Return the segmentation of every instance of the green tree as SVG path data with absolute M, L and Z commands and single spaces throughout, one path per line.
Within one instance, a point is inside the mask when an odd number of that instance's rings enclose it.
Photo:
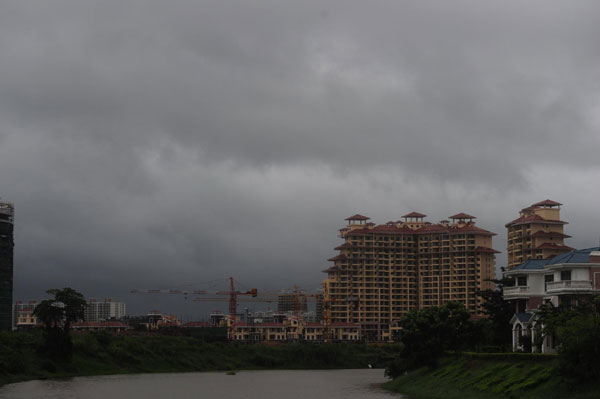
M 544 335 L 552 335 L 555 343 L 558 347 L 558 373 L 571 383 L 578 383 L 596 381 L 600 376 L 600 295 L 593 298 L 580 298 L 578 306 L 562 305 L 555 307 L 550 303 L 542 305 L 537 312 L 538 319 L 544 326 L 543 331 Z
M 80 293 L 68 287 L 61 290 L 57 289 L 48 290 L 47 293 L 55 297 L 52 299 L 47 299 L 38 304 L 34 310 L 34 314 L 44 326 L 45 332 L 45 343 L 42 349 L 51 356 L 69 359 L 72 355 L 72 343 L 70 335 L 70 330 L 72 323 L 83 319 L 85 309 L 87 305 L 84 296 Z
M 504 278 L 499 280 L 490 280 L 496 284 L 495 290 L 488 290 L 478 291 L 477 295 L 483 299 L 482 306 L 483 312 L 487 317 L 478 321 L 483 331 L 484 344 L 496 346 L 503 351 L 511 347 L 512 343 L 512 333 L 510 325 L 510 321 L 515 312 L 515 308 L 513 304 L 503 298 L 503 287 L 514 285 L 514 279 L 508 278 Z
M 386 370 L 387 375 L 394 377 L 413 369 L 424 366 L 435 367 L 439 358 L 444 352 L 449 350 L 459 352 L 478 340 L 477 330 L 470 319 L 470 315 L 462 303 L 450 302 L 440 307 L 432 307 L 408 312 L 399 322 L 402 329 L 401 336 L 403 348 L 399 357 Z

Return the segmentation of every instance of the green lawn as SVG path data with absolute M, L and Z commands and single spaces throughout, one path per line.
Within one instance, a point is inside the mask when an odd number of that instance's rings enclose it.
M 474 355 L 458 358 L 445 358 L 436 370 L 420 369 L 384 384 L 384 388 L 399 392 L 411 399 L 503 399 L 508 398 L 531 399 L 591 399 L 600 397 L 600 385 L 590 386 L 575 389 L 569 386 L 553 373 L 554 359 L 550 357 L 523 355 L 525 356 L 479 356 Z

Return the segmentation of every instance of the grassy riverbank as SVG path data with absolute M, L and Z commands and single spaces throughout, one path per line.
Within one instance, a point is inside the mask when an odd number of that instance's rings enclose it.
M 363 368 L 370 364 L 384 368 L 386 360 L 392 357 L 396 348 L 392 346 L 369 346 L 358 344 L 292 344 L 269 346 L 259 344 L 247 345 L 227 343 L 207 343 L 197 338 L 154 335 L 136 336 L 114 336 L 107 334 L 83 334 L 73 336 L 74 354 L 71 362 L 57 361 L 40 354 L 36 350 L 42 342 L 42 334 L 37 332 L 0 333 L 0 385 L 8 383 L 33 379 L 93 375 L 136 373 L 239 370 L 244 369 L 306 369 Z
M 600 386 L 571 387 L 553 373 L 555 358 L 541 355 L 491 355 L 475 355 L 442 359 L 439 369 L 431 370 L 423 368 L 384 384 L 384 388 L 401 393 L 412 399 L 504 399 L 508 398 L 531 399 L 588 399 L 597 398 Z

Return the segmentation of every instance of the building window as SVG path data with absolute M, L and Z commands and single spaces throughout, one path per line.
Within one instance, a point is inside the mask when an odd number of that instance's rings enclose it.
M 552 274 L 548 274 L 550 275 L 545 275 L 544 278 L 545 286 L 545 290 L 547 290 L 547 284 L 554 281 L 554 275 Z
M 517 285 L 520 286 L 527 286 L 527 277 L 525 276 L 521 276 L 517 278 Z
M 566 271 L 561 271 L 561 281 L 570 281 L 571 279 L 571 271 L 569 270 L 564 270 Z

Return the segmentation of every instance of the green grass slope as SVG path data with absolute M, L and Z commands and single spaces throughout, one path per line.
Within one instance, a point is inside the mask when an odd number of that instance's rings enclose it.
M 508 398 L 531 399 L 591 399 L 600 397 L 600 385 L 577 387 L 571 387 L 553 373 L 554 357 L 527 355 L 518 356 L 501 354 L 497 356 L 466 356 L 459 358 L 447 358 L 442 361 L 439 368 L 432 370 L 426 368 L 420 369 L 384 384 L 384 388 L 401 393 L 411 399 L 503 399 Z

